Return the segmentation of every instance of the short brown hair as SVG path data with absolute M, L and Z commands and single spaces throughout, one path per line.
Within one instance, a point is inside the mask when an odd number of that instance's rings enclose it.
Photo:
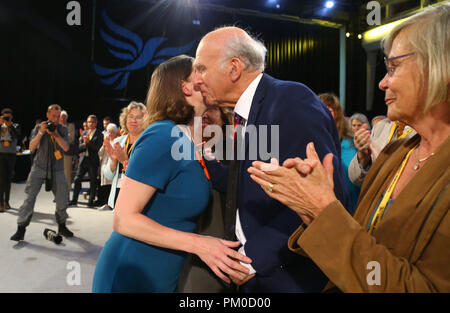
M 144 128 L 156 121 L 166 120 L 170 120 L 177 124 L 186 124 L 194 117 L 194 108 L 188 104 L 182 91 L 181 84 L 182 81 L 188 81 L 191 73 L 194 60 L 191 56 L 179 55 L 168 60 L 157 67 L 152 74 L 151 81 L 146 101 L 147 111 L 147 116 L 144 122 Z

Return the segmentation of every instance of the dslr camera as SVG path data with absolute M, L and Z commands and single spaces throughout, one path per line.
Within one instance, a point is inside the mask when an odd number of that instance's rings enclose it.
M 3 116 L 3 120 L 9 122 L 10 120 L 10 116 L 6 115 L 7 116 Z
M 48 121 L 46 122 L 47 128 L 50 132 L 54 132 L 55 131 L 57 126 L 52 122 L 50 121 Z

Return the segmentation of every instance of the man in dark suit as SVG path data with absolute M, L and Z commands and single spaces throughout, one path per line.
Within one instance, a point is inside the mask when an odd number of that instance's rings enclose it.
M 87 120 L 88 129 L 81 134 L 79 148 L 80 153 L 81 151 L 79 165 L 74 182 L 74 186 L 73 197 L 69 204 L 72 205 L 77 205 L 78 197 L 81 187 L 82 180 L 87 171 L 90 179 L 90 190 L 88 206 L 93 208 L 94 204 L 94 199 L 96 194 L 98 170 L 100 163 L 98 153 L 103 143 L 103 135 L 100 131 L 96 129 L 97 125 L 97 117 L 94 115 L 90 115 Z
M 207 165 L 214 187 L 227 193 L 227 214 L 234 218 L 231 228 L 242 245 L 239 251 L 252 259 L 250 275 L 240 281 L 234 281 L 245 292 L 320 292 L 327 282 L 326 277 L 310 259 L 293 253 L 288 248 L 287 244 L 289 236 L 302 222 L 299 216 L 279 202 L 268 197 L 258 184 L 252 181 L 247 171 L 255 159 L 267 161 L 267 152 L 252 157 L 252 145 L 259 143 L 259 150 L 264 149 L 271 151 L 281 164 L 288 158 L 300 157 L 305 159 L 306 143 L 313 141 L 321 159 L 328 153 L 334 153 L 334 170 L 335 193 L 344 204 L 348 204 L 348 197 L 340 157 L 340 145 L 335 123 L 328 109 L 308 87 L 300 83 L 277 80 L 263 73 L 266 49 L 262 43 L 248 35 L 245 31 L 236 27 L 224 27 L 209 33 L 201 40 L 196 53 L 194 85 L 201 92 L 207 105 L 234 106 L 235 121 L 243 126 L 242 130 L 238 127 L 235 133 L 235 149 L 239 153 L 240 138 L 244 139 L 242 144 L 244 155 L 240 161 L 233 161 L 229 167 L 218 161 L 208 161 Z M 278 127 L 279 132 L 271 132 L 271 127 Z M 225 232 L 230 229 L 230 225 L 225 225 Z M 267 125 L 267 131 L 262 130 Z

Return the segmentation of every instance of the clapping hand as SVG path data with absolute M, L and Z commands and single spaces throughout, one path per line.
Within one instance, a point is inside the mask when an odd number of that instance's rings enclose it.
M 333 166 L 333 155 L 330 153 L 326 155 L 322 164 L 311 142 L 307 147 L 307 159 L 303 160 L 301 158 L 291 159 L 284 162 L 283 166 L 277 166 L 258 161 L 253 162 L 248 171 L 255 182 L 261 185 L 263 189 L 270 197 L 279 201 L 295 211 L 302 219 L 307 224 L 311 223 L 313 219 L 317 217 L 327 205 L 336 200 L 334 193 Z

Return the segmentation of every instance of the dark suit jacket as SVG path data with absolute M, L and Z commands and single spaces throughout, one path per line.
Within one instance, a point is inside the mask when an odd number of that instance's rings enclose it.
M 245 292 L 320 292 L 327 282 L 326 277 L 310 259 L 296 254 L 289 250 L 287 245 L 290 235 L 303 223 L 297 214 L 279 202 L 267 196 L 260 186 L 253 181 L 247 171 L 253 160 L 249 160 L 249 135 L 246 131 L 245 140 L 245 160 L 241 161 L 239 176 L 239 187 L 237 205 L 242 228 L 247 240 L 244 253 L 253 260 L 252 265 L 257 272 L 256 276 L 240 288 Z M 261 133 L 259 126 L 264 125 L 279 125 L 279 161 L 281 165 L 287 158 L 306 157 L 306 145 L 312 140 L 321 160 L 328 153 L 333 153 L 335 192 L 339 200 L 348 208 L 349 200 L 340 159 L 340 144 L 335 122 L 328 109 L 308 87 L 300 83 L 276 80 L 268 75 L 264 74 L 258 86 L 252 102 L 247 124 L 256 126 L 259 142 Z M 208 160 L 207 164 L 215 189 L 226 191 L 228 168 L 221 163 Z M 271 139 L 270 126 L 267 127 L 267 151 L 271 151 L 270 146 L 276 143 L 276 138 Z M 262 160 L 259 152 L 257 160 Z
M 80 165 L 84 162 L 88 162 L 89 166 L 98 167 L 100 163 L 98 152 L 103 144 L 103 134 L 97 129 L 88 144 L 85 144 L 83 140 L 83 136 L 87 136 L 89 133 L 89 131 L 84 131 L 80 137 L 79 150 L 81 152 L 80 157 Z M 88 156 L 86 156 L 86 151 L 88 151 Z

